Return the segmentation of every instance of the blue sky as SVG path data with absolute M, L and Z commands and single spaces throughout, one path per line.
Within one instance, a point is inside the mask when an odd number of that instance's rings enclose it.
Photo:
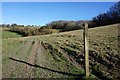
M 101 13 L 103 13 L 109 10 L 110 7 L 116 3 L 114 2 L 3 2 L 2 5 L 2 23 L 9 24 L 7 23 L 11 24 L 14 23 L 28 25 L 44 25 L 52 21 L 61 20 L 76 20 L 74 21 L 81 20 L 89 20 L 93 18 L 95 16 Z

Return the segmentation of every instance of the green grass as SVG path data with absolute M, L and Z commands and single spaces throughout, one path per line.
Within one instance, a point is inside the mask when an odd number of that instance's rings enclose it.
M 11 56 L 18 59 L 23 60 L 27 62 L 30 55 L 31 49 L 33 45 L 32 43 L 36 41 L 37 40 L 43 43 L 44 48 L 38 47 L 35 53 L 35 58 L 34 63 L 43 67 L 57 71 L 65 72 L 75 74 L 84 74 L 84 68 L 83 70 L 84 60 L 84 55 L 83 49 L 84 51 L 83 42 L 83 30 L 77 30 L 73 31 L 59 33 L 56 33 L 47 35 L 33 36 L 27 38 L 23 38 L 23 40 L 17 39 L 6 39 L 10 36 L 4 38 L 6 38 L 5 40 L 3 39 L 3 65 L 4 66 L 3 75 L 5 77 L 30 77 L 28 76 L 32 75 L 36 78 L 72 78 L 70 77 L 78 78 L 75 76 L 64 75 L 56 72 L 52 72 L 52 71 L 40 68 L 32 68 L 31 74 L 30 72 L 29 75 L 26 75 L 25 68 L 23 67 L 24 65 L 23 63 L 19 63 L 15 62 L 9 60 L 8 57 Z M 119 78 L 119 72 L 118 70 L 120 65 L 118 64 L 119 62 L 120 56 L 118 53 L 118 28 L 118 24 L 113 24 L 115 25 L 112 25 L 96 28 L 89 29 L 89 39 L 90 59 L 90 66 L 91 76 L 89 77 L 93 78 L 97 77 L 99 79 L 106 79 L 106 80 L 111 78 L 113 79 L 117 79 L 118 76 Z M 13 37 L 13 34 L 6 34 L 8 35 L 12 35 Z M 15 37 L 19 37 L 17 34 Z M 31 46 L 27 44 L 32 44 Z M 78 64 L 81 66 L 80 68 L 78 65 Z M 75 60 L 70 60 L 73 59 Z M 17 65 L 12 65 L 15 64 Z M 9 69 L 8 67 L 9 65 Z
M 22 37 L 22 36 L 16 33 L 8 31 L 6 31 L 2 30 L 4 31 L 0 32 L 1 35 L 2 33 L 2 38 L 4 39 L 13 38 Z

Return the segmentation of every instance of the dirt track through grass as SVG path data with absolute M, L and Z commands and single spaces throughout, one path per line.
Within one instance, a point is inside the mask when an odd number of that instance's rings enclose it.
M 34 66 L 35 62 L 35 56 L 38 46 L 38 41 L 36 40 L 32 42 L 32 46 L 30 54 L 28 58 L 28 63 L 33 64 Z M 31 70 L 34 68 L 28 65 L 26 65 L 27 76 L 28 74 L 30 78 L 31 77 L 34 77 L 34 72 Z M 32 74 L 31 75 L 31 73 L 32 73 Z

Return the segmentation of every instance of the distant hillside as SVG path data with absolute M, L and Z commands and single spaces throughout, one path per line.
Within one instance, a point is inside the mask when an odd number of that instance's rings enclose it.
M 41 29 L 45 28 L 43 29 L 47 28 L 45 29 L 56 29 L 60 31 L 61 32 L 66 31 L 70 31 L 80 29 L 83 27 L 83 23 L 86 23 L 84 22 L 89 23 L 90 21 L 91 20 L 86 20 L 74 21 L 70 21 L 61 20 L 57 21 L 54 21 L 48 24 L 47 23 L 45 27 L 44 25 Z

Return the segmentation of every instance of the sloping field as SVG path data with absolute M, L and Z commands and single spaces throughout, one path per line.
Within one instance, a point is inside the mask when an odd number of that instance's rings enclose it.
M 1 35 L 0 40 L 1 38 L 3 39 L 14 38 L 21 37 L 23 36 L 16 33 L 8 31 L 7 30 L 9 29 L 5 28 L 0 28 L 0 37 Z
M 5 39 L 3 41 L 3 51 L 2 49 L 3 55 L 2 53 L 3 61 L 3 73 L 2 71 L 3 78 L 21 78 L 39 78 L 62 78 L 73 77 L 78 78 L 82 76 L 83 72 L 83 71 L 70 63 L 63 59 L 59 59 L 59 61 L 58 61 L 55 59 L 53 57 L 50 53 L 46 52 L 46 51 L 42 45 L 41 46 L 41 41 L 36 37 L 32 37 L 28 38 L 18 38 L 11 39 L 13 38 Z M 57 56 L 56 53 L 55 55 Z M 82 74 L 79 74 L 80 73 Z
M 72 31 L 60 33 L 57 33 L 49 35 L 44 35 L 31 37 L 21 38 L 23 37 L 17 38 L 15 38 L 3 39 L 3 46 L 2 54 L 3 70 L 2 74 L 3 78 L 12 78 L 10 77 L 19 78 L 29 78 L 27 77 L 34 78 L 83 78 L 84 76 L 84 56 L 83 47 L 84 49 L 83 42 L 83 31 L 81 30 L 75 30 L 77 31 Z M 90 58 L 90 66 L 91 78 L 106 79 L 119 79 L 120 77 L 120 55 L 118 52 L 118 37 L 119 39 L 118 31 L 118 27 L 120 27 L 120 24 L 113 24 L 115 25 L 104 26 L 102 27 L 89 29 L 89 44 L 90 52 L 89 50 Z

